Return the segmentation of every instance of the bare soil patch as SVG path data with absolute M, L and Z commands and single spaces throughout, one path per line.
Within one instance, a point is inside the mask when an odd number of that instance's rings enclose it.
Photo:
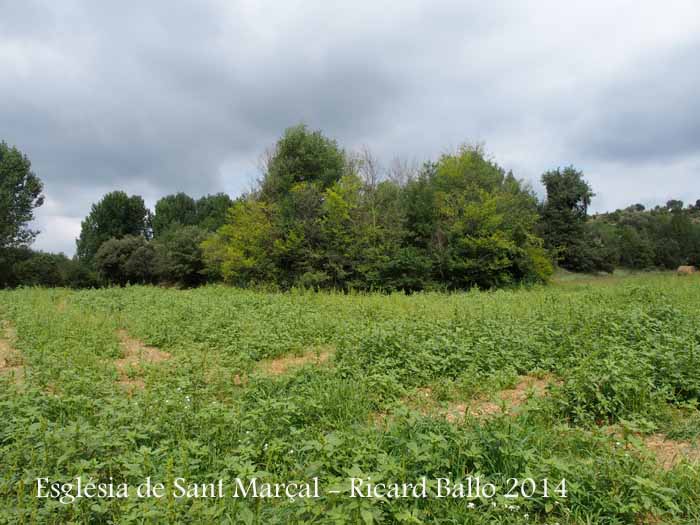
M 14 374 L 17 383 L 22 380 L 24 369 L 23 365 L 24 361 L 20 353 L 14 348 L 13 343 L 16 337 L 15 330 L 9 322 L 3 321 L 0 324 L 0 374 L 6 375 Z
M 488 417 L 501 413 L 504 407 L 506 415 L 513 413 L 531 397 L 535 398 L 547 396 L 548 386 L 562 383 L 553 376 L 538 377 L 527 375 L 519 377 L 516 385 L 512 388 L 502 390 L 493 396 L 488 397 L 484 396 L 468 401 L 456 401 L 450 402 L 445 406 L 435 399 L 434 393 L 430 387 L 423 387 L 416 389 L 415 394 L 403 400 L 403 404 L 424 414 L 436 414 L 442 416 L 450 422 L 454 422 L 468 415 L 475 417 Z M 376 419 L 383 423 L 391 415 L 384 413 L 376 414 Z
M 137 339 L 132 337 L 124 330 L 119 330 L 117 334 L 120 340 L 122 349 L 123 357 L 114 361 L 114 365 L 118 370 L 120 374 L 119 384 L 129 391 L 145 388 L 145 383 L 139 376 L 142 372 L 141 365 L 146 364 L 157 364 L 168 360 L 172 357 L 169 353 L 147 345 Z
M 470 403 L 451 403 L 447 410 L 446 417 L 449 421 L 454 421 L 468 414 L 475 417 L 487 417 L 503 412 L 509 414 L 515 411 L 531 397 L 537 398 L 546 396 L 548 386 L 559 383 L 554 377 L 546 377 L 540 378 L 532 376 L 520 376 L 518 382 L 513 388 L 500 391 L 491 399 L 480 398 Z
M 668 438 L 662 434 L 655 434 L 641 437 L 645 446 L 655 457 L 658 464 L 665 470 L 669 470 L 682 461 L 686 460 L 692 463 L 700 463 L 700 447 L 694 446 L 689 442 L 685 441 L 676 441 Z
M 700 464 L 700 444 L 696 444 L 686 441 L 680 441 L 671 439 L 662 433 L 658 433 L 645 435 L 638 432 L 631 433 L 635 440 L 634 444 L 625 442 L 624 449 L 635 453 L 639 452 L 640 443 L 655 459 L 657 464 L 665 470 L 670 470 L 685 459 L 691 463 L 696 463 Z M 602 429 L 604 433 L 617 439 L 616 446 L 623 446 L 622 441 L 626 439 L 623 429 L 617 425 L 613 425 Z
M 60 313 L 64 313 L 66 309 L 67 305 L 67 301 L 66 297 L 61 297 L 58 301 L 56 307 L 58 312 Z
M 244 373 L 235 373 L 219 365 L 211 366 L 206 368 L 204 377 L 207 384 L 212 385 L 228 383 L 232 382 L 236 386 L 244 386 L 248 384 L 248 376 Z
M 649 513 L 638 517 L 636 523 L 639 525 L 657 525 L 665 523 L 662 518 L 653 514 Z
M 319 346 L 310 349 L 300 355 L 288 355 L 273 359 L 261 361 L 258 367 L 258 369 L 269 375 L 276 376 L 282 375 L 293 369 L 309 364 L 321 365 L 327 362 L 336 349 L 331 346 Z

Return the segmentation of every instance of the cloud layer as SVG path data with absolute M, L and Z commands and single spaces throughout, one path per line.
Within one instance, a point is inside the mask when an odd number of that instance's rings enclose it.
M 662 10 L 657 2 L 622 0 L 570 4 L 547 0 L 524 2 L 357 1 L 343 5 L 335 2 L 214 1 L 121 3 L 81 2 L 0 2 L 0 137 L 26 152 L 46 185 L 47 203 L 38 213 L 39 236 L 35 247 L 72 253 L 81 220 L 101 194 L 116 188 L 143 195 L 150 205 L 165 194 L 183 190 L 196 196 L 221 190 L 235 194 L 247 188 L 257 175 L 257 157 L 286 127 L 302 121 L 338 139 L 348 150 L 367 144 L 387 163 L 394 155 L 423 161 L 463 142 L 483 142 L 500 163 L 534 184 L 545 169 L 572 163 L 583 170 L 598 194 L 593 209 L 611 209 L 634 202 L 657 203 L 673 197 L 695 202 L 700 196 L 700 67 L 700 4 L 695 0 L 669 2 Z

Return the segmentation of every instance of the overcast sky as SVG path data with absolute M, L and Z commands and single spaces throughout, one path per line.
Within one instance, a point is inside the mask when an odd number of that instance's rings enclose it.
M 695 202 L 700 196 L 700 1 L 691 0 L 659 2 L 647 0 L 529 1 L 323 1 L 173 1 L 123 2 L 0 0 L 0 138 L 26 152 L 45 185 L 46 204 L 37 211 L 37 225 L 42 231 L 34 247 L 73 254 L 82 219 L 101 195 L 116 188 L 142 195 L 150 207 L 163 195 L 183 190 L 194 196 L 225 190 L 234 196 L 247 189 L 258 175 L 257 160 L 288 126 L 303 122 L 335 138 L 349 151 L 367 144 L 385 164 L 396 156 L 422 161 L 466 142 L 482 142 L 500 164 L 537 187 L 542 171 L 572 163 L 584 172 L 596 192 L 593 210 L 608 210 L 634 203 L 655 204 L 674 198 Z

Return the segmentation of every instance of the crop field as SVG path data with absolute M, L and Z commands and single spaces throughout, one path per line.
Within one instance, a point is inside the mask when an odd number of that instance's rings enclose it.
M 318 523 L 583 524 L 700 523 L 700 277 L 653 274 L 609 279 L 573 280 L 545 287 L 509 291 L 403 295 L 254 292 L 213 285 L 190 291 L 141 286 L 79 291 L 26 288 L 0 293 L 0 523 Z M 231 497 L 236 478 L 289 485 L 319 479 L 320 497 L 288 497 L 283 488 L 280 497 Z M 128 497 L 75 497 L 76 480 L 127 485 Z M 381 493 L 383 484 L 420 483 L 425 481 L 427 498 Z M 137 487 L 148 479 L 165 487 L 162 497 L 138 497 Z M 377 488 L 379 497 L 353 497 L 352 480 L 363 479 L 362 494 Z M 471 478 L 473 493 L 460 495 L 456 487 Z M 215 490 L 219 479 L 227 489 L 222 498 Z M 59 483 L 73 483 L 73 492 L 59 490 Z M 41 495 L 37 479 L 47 480 Z

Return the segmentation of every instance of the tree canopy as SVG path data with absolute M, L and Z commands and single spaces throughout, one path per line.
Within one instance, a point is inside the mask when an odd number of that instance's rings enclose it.
M 420 166 L 397 160 L 386 170 L 366 147 L 359 153 L 348 153 L 321 132 L 302 125 L 287 128 L 268 154 L 257 187 L 233 200 L 224 193 L 209 194 L 196 199 L 182 192 L 158 199 L 152 216 L 141 197 L 114 190 L 95 203 L 81 225 L 76 258 L 31 251 L 28 245 L 37 233 L 28 228 L 35 208 L 43 203 L 42 186 L 25 155 L 0 142 L 0 285 L 89 286 L 135 283 L 164 283 L 190 287 L 217 280 L 240 286 L 332 288 L 342 290 L 414 291 L 444 289 L 491 288 L 548 281 L 556 264 L 569 270 L 584 272 L 612 271 L 616 266 L 635 269 L 672 268 L 685 264 L 700 265 L 700 200 L 688 205 L 675 198 L 651 209 L 637 202 L 621 210 L 589 217 L 588 210 L 595 193 L 581 171 L 572 166 L 546 171 L 541 178 L 547 197 L 540 203 L 530 186 L 499 165 L 480 145 L 464 145 Z
M 217 193 L 204 196 L 198 199 L 195 204 L 196 210 L 196 219 L 195 224 L 199 227 L 207 231 L 211 232 L 215 231 L 225 223 L 228 209 L 232 206 L 233 202 L 231 198 L 225 193 Z
M 541 180 L 546 190 L 546 198 L 541 208 L 540 229 L 546 247 L 553 252 L 558 259 L 561 266 L 574 271 L 589 271 L 601 269 L 590 251 L 590 239 L 584 239 L 585 228 L 588 207 L 594 194 L 590 186 L 583 177 L 583 173 L 572 166 L 561 169 L 552 170 L 543 174 Z
M 160 199 L 155 206 L 155 212 L 152 222 L 153 234 L 155 238 L 161 235 L 170 228 L 176 225 L 183 226 L 196 224 L 197 218 L 197 213 L 195 199 L 181 192 L 176 194 L 167 196 Z
M 43 186 L 41 181 L 31 169 L 31 164 L 27 156 L 23 154 L 15 147 L 10 147 L 4 142 L 0 142 L 0 249 L 30 244 L 38 232 L 28 228 L 28 223 L 34 219 L 34 210 L 43 204 L 44 198 L 42 194 Z
M 102 243 L 95 256 L 94 263 L 97 270 L 108 283 L 120 285 L 155 282 L 157 277 L 154 246 L 147 242 L 143 236 L 127 235 L 120 238 L 112 238 Z
M 181 193 L 165 196 L 158 201 L 155 206 L 155 213 L 152 220 L 153 236 L 157 238 L 166 232 L 169 228 L 195 225 L 207 231 L 215 231 L 223 225 L 226 219 L 226 215 L 233 202 L 229 196 L 223 193 L 204 196 L 196 200 L 185 193 Z
M 538 217 L 536 199 L 532 190 L 485 156 L 483 148 L 466 146 L 424 166 L 418 175 L 401 182 L 370 177 L 330 139 L 301 126 L 287 130 L 276 146 L 258 190 L 233 205 L 225 225 L 205 243 L 205 257 L 210 266 L 215 266 L 226 281 L 241 285 L 267 281 L 284 288 L 292 286 L 415 290 L 440 287 L 453 288 L 490 287 L 525 281 L 546 281 L 552 270 L 541 240 L 533 231 Z
M 312 186 L 318 191 L 322 191 L 338 181 L 345 172 L 347 165 L 345 154 L 334 141 L 326 137 L 319 131 L 310 131 L 304 124 L 286 129 L 282 138 L 278 141 L 266 168 L 261 187 L 262 199 L 271 202 L 285 201 L 294 190 L 298 192 L 300 188 Z
M 97 203 L 93 205 L 89 214 L 82 222 L 80 235 L 77 241 L 77 257 L 88 262 L 92 262 L 101 245 L 108 240 L 113 238 L 120 239 L 128 235 L 150 238 L 150 214 L 141 196 L 128 196 L 124 191 L 114 191 L 107 194 Z

